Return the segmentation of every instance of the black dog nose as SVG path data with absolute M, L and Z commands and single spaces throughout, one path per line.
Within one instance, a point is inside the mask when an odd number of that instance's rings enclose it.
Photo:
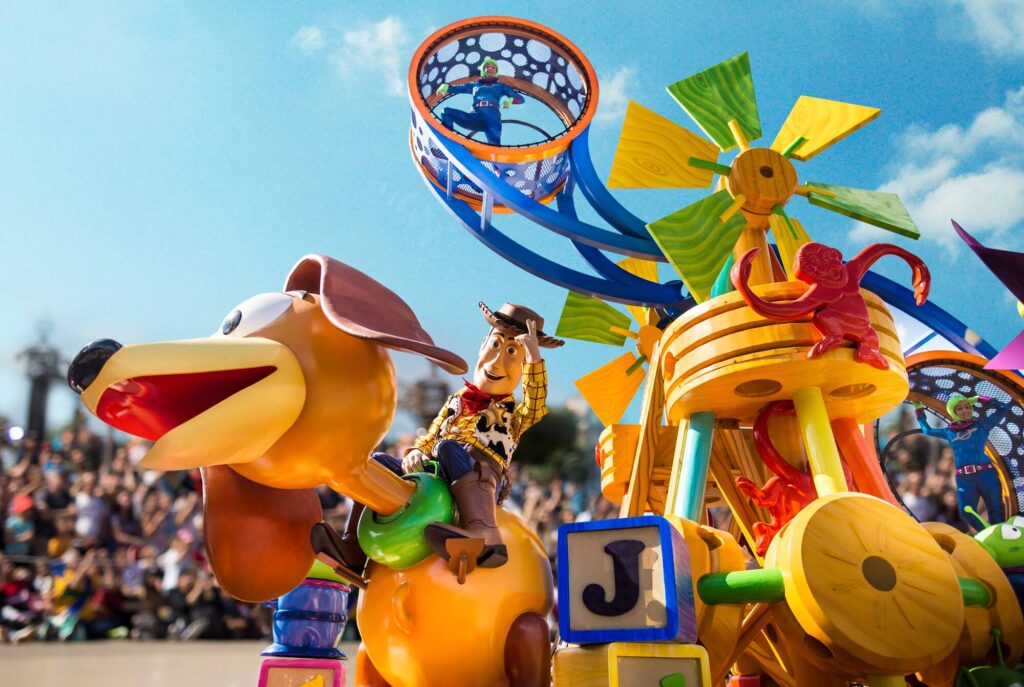
M 69 366 L 67 376 L 69 385 L 76 393 L 81 394 L 89 387 L 99 374 L 105 363 L 123 346 L 119 343 L 110 339 L 100 339 L 89 344 L 80 351 Z

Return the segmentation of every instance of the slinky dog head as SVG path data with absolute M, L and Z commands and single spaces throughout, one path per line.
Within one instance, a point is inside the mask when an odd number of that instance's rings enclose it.
M 460 357 L 435 345 L 406 303 L 385 287 L 359 271 L 325 256 L 312 254 L 299 261 L 286 280 L 284 292 L 257 294 L 230 311 L 216 334 L 211 338 L 125 346 L 106 339 L 84 348 L 69 368 L 69 381 L 89 410 L 112 427 L 155 442 L 141 466 L 161 470 L 204 467 L 207 546 L 220 583 L 239 599 L 260 600 L 284 593 L 302 579 L 314 559 L 308 543 L 309 527 L 322 516 L 313 488 L 323 483 L 372 507 L 388 479 L 367 457 L 389 428 L 395 408 L 395 377 L 387 348 L 420 354 L 452 373 L 464 373 L 468 367 Z

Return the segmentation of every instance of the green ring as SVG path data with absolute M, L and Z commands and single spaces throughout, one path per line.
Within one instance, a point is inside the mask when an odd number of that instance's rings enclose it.
M 453 502 L 448 486 L 443 480 L 425 473 L 414 473 L 403 477 L 414 482 L 417 489 L 408 502 L 391 515 L 382 516 L 369 509 L 364 511 L 358 524 L 357 533 L 359 544 L 370 559 L 394 569 L 402 570 L 419 563 L 433 552 L 423 536 L 424 528 L 433 522 L 451 523 L 453 516 Z

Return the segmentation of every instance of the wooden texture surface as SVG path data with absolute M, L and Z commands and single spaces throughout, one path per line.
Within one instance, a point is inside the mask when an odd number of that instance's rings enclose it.
M 630 483 L 620 508 L 620 516 L 629 517 L 642 515 L 648 508 L 648 496 L 653 468 L 656 458 L 664 407 L 664 393 L 662 371 L 660 365 L 649 366 L 639 422 L 640 430 Z M 660 342 L 655 345 L 654 361 L 660 354 Z
M 735 479 L 740 476 L 746 476 L 759 485 L 763 485 L 769 476 L 752 443 L 750 430 L 718 428 L 712 447 L 711 475 L 723 500 L 729 508 L 753 554 L 757 558 L 753 526 L 754 522 L 766 522 L 770 519 L 767 511 L 754 505 L 748 496 L 739 491 Z
M 852 341 L 811 361 L 805 355 L 818 338 L 807 320 L 784 324 L 763 318 L 747 307 L 738 293 L 728 293 L 691 309 L 667 328 L 662 340 L 668 421 L 672 423 L 701 411 L 713 411 L 717 416 L 751 423 L 760 409 L 770 401 L 791 399 L 794 392 L 812 380 L 823 390 L 830 418 L 852 417 L 861 422 L 872 421 L 905 400 L 909 388 L 893 320 L 882 300 L 862 289 L 872 321 L 880 337 L 882 352 L 891 365 L 887 371 L 854 361 Z M 799 281 L 760 286 L 754 290 L 766 300 L 790 300 L 802 294 L 807 286 Z
M 641 518 L 634 518 L 578 523 L 562 526 L 559 531 L 559 630 L 564 641 L 577 644 L 599 644 L 622 641 L 665 641 L 692 642 L 697 640 L 697 620 L 693 597 L 693 580 L 688 548 L 679 529 L 669 520 L 655 515 Z
M 752 148 L 738 155 L 732 163 L 731 171 L 727 178 L 727 187 L 733 196 L 743 195 L 745 199 L 743 210 L 767 216 L 776 205 L 784 205 L 792 196 L 797 185 L 797 174 L 791 162 L 775 151 L 764 148 Z
M 580 393 L 594 411 L 603 425 L 610 425 L 619 421 L 627 409 L 633 397 L 645 379 L 644 368 L 638 367 L 630 373 L 629 370 L 637 359 L 633 353 L 627 352 L 603 366 L 576 380 L 575 384 Z
M 726 532 L 673 516 L 668 516 L 668 520 L 680 531 L 689 550 L 690 573 L 694 582 L 707 573 L 743 570 L 745 566 L 744 556 L 735 539 Z M 727 665 L 729 656 L 739 634 L 743 617 L 743 608 L 735 605 L 707 605 L 700 601 L 694 588 L 693 593 L 697 622 L 697 635 L 709 653 L 710 670 L 714 674 L 720 673 Z
M 569 291 L 555 331 L 556 336 L 597 343 L 622 346 L 625 342 L 626 336 L 613 331 L 609 328 L 613 326 L 623 329 L 630 329 L 631 321 L 628 316 L 602 300 Z
M 987 587 L 993 599 L 988 607 L 965 606 L 965 620 L 958 647 L 958 656 L 962 665 L 976 665 L 985 664 L 995 648 L 991 631 L 993 627 L 1001 629 L 1006 665 L 1013 666 L 1018 664 L 1024 652 L 1024 619 L 1016 596 L 1006 576 L 995 561 L 975 539 L 946 524 L 933 522 L 923 523 L 925 529 L 948 555 L 958 575 L 979 581 Z
M 606 427 L 601 433 L 598 444 L 600 448 L 601 464 L 602 496 L 616 505 L 621 504 L 631 479 L 640 431 L 639 425 L 615 424 Z M 656 453 L 649 478 L 648 501 L 654 514 L 663 514 L 665 510 L 665 501 L 668 490 L 668 483 L 673 464 L 673 446 L 676 440 L 677 427 L 664 425 L 659 428 L 659 436 L 655 449 Z
M 814 650 L 804 651 L 805 657 L 855 673 L 908 674 L 943 659 L 956 647 L 965 616 L 957 576 L 941 547 L 910 515 L 878 499 L 853 492 L 821 497 L 800 512 L 774 540 L 766 557 L 766 566 L 780 568 L 785 574 L 786 604 L 802 630 L 815 640 Z
M 714 172 L 691 166 L 688 161 L 692 157 L 714 162 L 718 160 L 719 150 L 715 145 L 664 117 L 630 100 L 609 177 L 608 188 L 702 188 L 711 186 Z
M 919 230 L 900 199 L 896 194 L 845 187 L 813 182 L 807 182 L 810 192 L 807 199 L 813 204 L 913 239 L 920 238 Z M 815 192 L 815 188 L 830 192 L 835 197 L 829 197 Z
M 618 262 L 617 265 L 626 271 L 648 281 L 655 282 L 659 282 L 658 267 L 657 263 L 650 261 L 637 258 L 627 258 Z M 650 316 L 650 310 L 644 307 L 632 305 L 626 306 L 635 320 L 642 325 L 647 323 Z
M 806 243 L 810 242 L 810 238 L 803 226 L 796 218 L 790 217 L 786 218 L 778 215 L 772 215 L 769 220 L 773 235 L 780 254 L 780 261 L 790 281 L 796 279 L 793 268 L 795 256 L 800 247 Z
M 561 534 L 568 537 L 568 565 L 559 572 L 569 576 L 570 598 L 559 601 L 567 607 L 572 630 L 629 630 L 664 627 L 667 622 L 665 604 L 666 587 L 661 572 L 665 562 L 658 527 L 636 527 L 627 529 L 609 529 Z M 640 576 L 640 596 L 637 604 L 620 615 L 606 616 L 593 613 L 583 602 L 583 589 L 590 584 L 600 584 L 609 599 L 617 593 L 611 558 L 603 549 L 607 544 L 624 539 L 640 541 L 645 547 L 641 559 L 641 570 L 647 573 Z
M 846 103 L 802 95 L 798 99 L 778 133 L 771 147 L 775 151 L 781 152 L 799 136 L 808 139 L 792 153 L 791 157 L 798 160 L 806 161 L 880 116 L 881 110 L 877 108 Z
M 745 224 L 743 214 L 735 213 L 724 224 L 719 217 L 733 204 L 733 197 L 726 191 L 720 191 L 708 197 L 647 225 L 652 237 L 680 276 L 698 303 L 707 299 L 716 278 Z
M 565 647 L 556 652 L 554 658 L 554 687 L 662 687 L 673 683 L 664 681 L 673 676 L 683 676 L 686 687 L 707 687 L 711 685 L 706 651 L 701 646 L 647 643 L 613 643 L 590 647 Z
M 748 141 L 753 141 L 762 136 L 748 54 L 743 53 L 668 86 L 667 90 L 701 128 L 723 151 L 737 147 L 737 142 L 729 127 L 729 122 L 737 119 Z

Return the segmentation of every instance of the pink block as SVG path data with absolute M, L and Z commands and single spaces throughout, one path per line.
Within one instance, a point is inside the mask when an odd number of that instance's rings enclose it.
M 344 687 L 346 680 L 346 668 L 343 662 L 335 659 L 268 657 L 263 660 L 257 687 L 300 687 L 300 683 L 284 682 L 279 682 L 275 685 L 267 682 L 273 675 L 270 670 L 277 668 L 282 672 L 292 669 L 302 669 L 310 671 L 328 671 L 333 677 L 329 683 L 326 679 L 323 687 Z

